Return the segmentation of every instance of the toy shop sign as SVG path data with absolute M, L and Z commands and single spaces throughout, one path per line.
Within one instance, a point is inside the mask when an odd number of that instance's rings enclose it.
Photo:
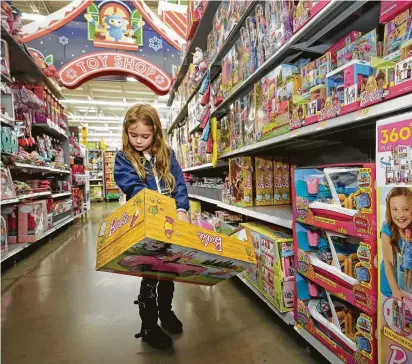
M 90 79 L 110 73 L 115 74 L 131 74 L 137 77 L 143 83 L 158 93 L 166 94 L 170 88 L 172 80 L 168 74 L 155 65 L 134 55 L 116 52 L 96 52 L 76 59 L 68 63 L 59 71 L 62 84 L 67 88 L 73 89 Z

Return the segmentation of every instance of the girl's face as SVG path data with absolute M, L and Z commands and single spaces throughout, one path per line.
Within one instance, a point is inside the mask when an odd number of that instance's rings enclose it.
M 153 142 L 154 137 L 153 128 L 154 127 L 148 126 L 141 122 L 136 122 L 138 123 L 133 124 L 128 128 L 127 132 L 130 144 L 132 145 L 135 150 L 141 152 L 145 151 L 150 148 Z
M 411 224 L 412 220 L 412 211 L 408 202 L 408 199 L 404 196 L 398 196 L 390 198 L 390 207 L 391 217 L 394 223 L 401 229 L 405 229 Z

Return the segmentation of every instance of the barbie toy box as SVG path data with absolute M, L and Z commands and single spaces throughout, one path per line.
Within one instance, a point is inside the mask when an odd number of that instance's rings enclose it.
M 97 257 L 96 270 L 135 276 L 169 280 L 209 286 L 214 285 L 239 273 L 256 264 L 251 240 L 243 241 L 210 231 L 197 226 L 182 222 L 177 219 L 175 200 L 148 189 L 144 189 L 111 215 L 101 224 L 97 241 Z
M 255 223 L 245 223 L 240 225 L 249 231 L 252 240 L 256 263 L 250 269 L 244 272 L 245 278 L 250 282 L 281 312 L 291 311 L 293 307 L 294 297 L 295 275 L 293 241 L 293 237 L 281 229 L 274 226 L 269 227 L 263 224 Z M 245 236 L 244 230 L 239 233 Z
M 350 364 L 355 364 L 363 363 L 368 364 L 377 363 L 377 341 L 375 337 L 377 322 L 377 315 L 370 315 L 363 312 L 357 308 L 337 297 L 333 296 L 326 290 L 299 274 L 296 274 L 295 314 L 296 326 L 305 328 L 310 333 L 345 363 Z
M 375 314 L 377 309 L 377 270 L 374 263 L 377 259 L 377 250 L 376 243 L 366 243 L 357 238 L 326 230 L 322 230 L 305 225 L 297 223 L 294 230 L 295 249 L 297 256 L 298 272 L 320 286 L 326 289 L 332 294 L 370 314 Z
M 375 164 L 366 164 L 340 165 L 328 166 L 316 168 L 298 168 L 293 171 L 293 211 L 296 221 L 302 223 L 337 232 L 346 235 L 355 236 L 367 241 L 374 241 L 376 237 L 376 200 L 374 183 L 375 179 Z

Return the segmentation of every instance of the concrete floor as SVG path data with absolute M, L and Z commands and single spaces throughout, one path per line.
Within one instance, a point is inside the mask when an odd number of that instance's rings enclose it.
M 95 259 L 95 243 L 99 222 L 120 205 L 116 203 L 95 203 L 92 207 L 87 223 L 77 222 L 2 275 L 2 362 L 8 364 L 82 363 L 111 364 L 115 363 L 162 364 L 177 363 L 182 364 L 221 363 L 225 364 L 296 363 L 320 363 L 324 360 L 316 353 L 309 355 L 304 341 L 271 312 L 251 291 L 235 278 L 211 288 L 177 283 L 174 304 L 174 310 L 184 323 L 184 334 L 175 338 L 174 349 L 162 352 L 152 349 L 133 335 L 140 331 L 140 319 L 133 301 L 136 299 L 140 278 L 98 272 L 94 271 Z

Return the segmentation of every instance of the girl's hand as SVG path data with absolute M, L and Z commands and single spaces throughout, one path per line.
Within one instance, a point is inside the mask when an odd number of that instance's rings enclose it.
M 179 210 L 181 211 L 177 211 L 177 216 L 178 220 L 184 222 L 189 223 L 189 218 L 188 220 L 187 212 L 183 211 Z
M 392 290 L 392 297 L 397 299 L 402 300 L 406 295 L 401 289 L 397 288 Z

